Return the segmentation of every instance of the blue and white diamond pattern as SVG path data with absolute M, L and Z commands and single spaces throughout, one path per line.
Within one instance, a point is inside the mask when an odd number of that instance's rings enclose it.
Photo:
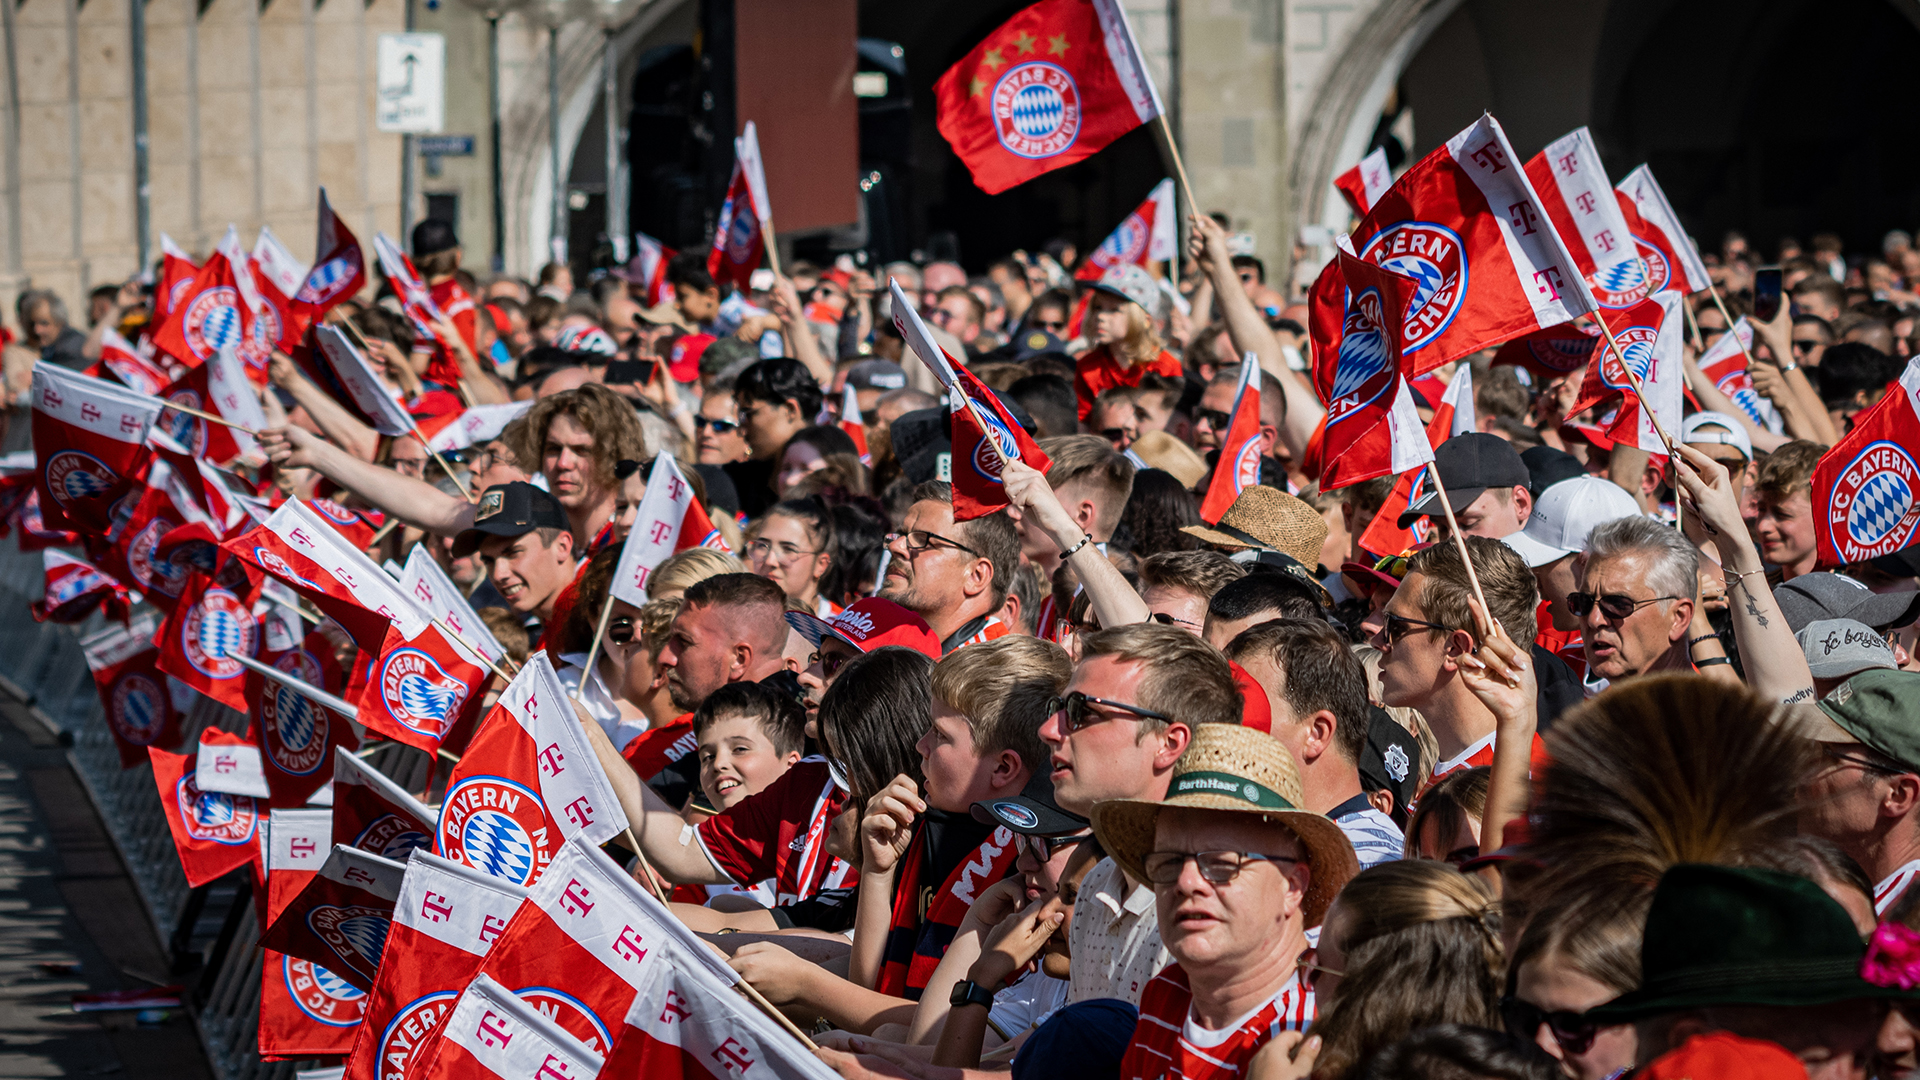
M 399 680 L 399 692 L 402 703 L 411 715 L 429 718 L 444 723 L 453 707 L 455 695 L 452 691 L 437 685 L 426 676 L 416 673 L 408 673 Z
M 1381 263 L 1384 268 L 1415 279 L 1417 286 L 1409 311 L 1417 311 L 1424 307 L 1445 283 L 1445 275 L 1435 263 L 1416 255 L 1399 255 L 1388 258 Z
M 232 654 L 240 652 L 244 643 L 244 632 L 237 619 L 229 612 L 221 608 L 207 607 L 199 626 L 198 644 L 201 650 L 211 659 L 224 659 Z
M 482 810 L 472 814 L 461 830 L 461 843 L 470 864 L 489 874 L 517 884 L 525 884 L 530 880 L 534 867 L 534 850 L 530 838 L 523 827 L 511 817 L 498 811 Z
M 1895 473 L 1882 471 L 1874 474 L 1865 481 L 1848 510 L 1847 525 L 1850 535 L 1860 544 L 1871 546 L 1883 541 L 1900 523 L 1913 505 L 1913 492 L 1907 481 Z
M 317 732 L 316 706 L 308 699 L 287 687 L 280 687 L 275 690 L 276 719 L 281 741 L 289 751 L 297 753 L 306 749 L 312 744 Z
M 241 338 L 241 315 L 236 307 L 224 304 L 210 310 L 202 326 L 202 334 L 209 345 L 216 349 L 239 345 Z
M 1596 276 L 1599 284 L 1604 291 L 1615 293 L 1627 292 L 1642 285 L 1647 280 L 1647 269 L 1643 260 L 1636 257 L 1599 270 Z
M 331 999 L 338 1001 L 351 1001 L 363 997 L 365 992 L 327 969 L 318 965 L 312 965 L 311 970 L 312 976 L 321 992 Z
M 371 915 L 353 916 L 342 921 L 337 928 L 359 955 L 365 958 L 370 966 L 375 966 L 379 963 L 390 928 L 390 920 Z
M 1019 134 L 1031 138 L 1045 138 L 1059 130 L 1065 114 L 1065 102 L 1058 91 L 1045 83 L 1034 83 L 1022 88 L 1014 94 L 1009 108 L 1012 125 Z
M 92 498 L 105 494 L 110 487 L 101 475 L 88 469 L 82 468 L 67 473 L 63 480 L 63 486 L 69 498 L 79 499 Z

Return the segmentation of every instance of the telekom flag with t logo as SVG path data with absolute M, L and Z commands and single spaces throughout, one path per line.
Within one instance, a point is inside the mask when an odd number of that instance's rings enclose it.
M 107 534 L 113 525 L 113 506 L 136 487 L 151 455 L 144 443 L 164 404 L 161 400 L 99 379 L 89 378 L 44 361 L 34 364 L 31 387 L 33 444 L 37 448 L 38 484 L 44 527 Z
M 543 650 L 530 657 L 484 720 L 450 777 L 437 828 L 436 854 L 527 887 L 538 881 L 566 838 L 579 834 L 592 844 L 604 843 L 623 832 L 629 825 L 572 709 L 572 704 Z
M 1703 374 L 1736 404 L 1742 412 L 1758 426 L 1777 434 L 1784 430 L 1784 420 L 1770 399 L 1759 393 L 1752 379 L 1747 359 L 1753 340 L 1753 329 L 1743 315 L 1698 358 L 1698 364 Z
M 423 852 L 409 859 L 396 902 L 384 957 L 367 1003 L 365 1022 L 346 1065 L 347 1080 L 402 1080 L 420 1075 L 440 1025 L 526 897 L 528 891 L 503 880 Z
M 1828 568 L 1872 559 L 1910 546 L 1920 526 L 1920 465 L 1916 465 L 1916 448 L 1920 448 L 1920 360 L 1910 361 L 1896 384 L 1874 406 L 1855 416 L 1853 428 L 1818 462 L 1812 480 L 1812 499 L 1819 564 Z
M 1711 284 L 1705 265 L 1648 166 L 1643 164 L 1628 174 L 1615 189 L 1619 195 L 1631 204 L 1652 235 L 1636 232 L 1636 237 L 1653 245 L 1669 263 L 1672 288 L 1689 294 L 1707 289 Z
M 363 1018 L 367 993 L 324 965 L 263 948 L 259 1045 L 260 1054 L 280 1057 L 345 1054 L 353 1045 Z M 324 866 L 329 854 L 329 816 L 326 810 L 278 810 L 271 814 L 267 860 L 266 907 L 260 924 L 271 926 Z
M 344 845 L 333 845 L 318 873 L 311 878 L 262 935 L 261 946 L 320 965 L 363 991 L 371 990 L 386 944 L 405 865 Z
M 436 1080 L 477 1080 L 488 1076 L 504 1080 L 588 1080 L 598 1074 L 604 1057 L 576 1040 L 537 1007 L 517 997 L 506 987 L 482 974 L 464 989 L 443 1026 L 431 1060 L 418 1075 Z
M 1419 284 L 1402 319 L 1405 375 L 1412 379 L 1461 356 L 1592 312 L 1594 303 L 1574 262 L 1496 120 L 1487 114 L 1409 169 L 1388 189 L 1351 234 L 1358 256 L 1413 279 Z M 1340 277 L 1323 274 L 1313 287 L 1312 305 L 1343 309 Z
M 1601 316 L 1647 397 L 1643 402 L 1613 348 L 1603 342 L 1588 367 L 1578 400 L 1568 415 L 1574 415 L 1621 393 L 1622 403 L 1607 427 L 1607 437 L 1660 456 L 1668 453 L 1659 433 L 1678 438 L 1683 406 L 1682 335 L 1682 295 L 1669 289 L 1623 311 L 1604 312 Z
M 1539 193 L 1557 233 L 1564 240 L 1599 306 L 1617 309 L 1630 307 L 1650 296 L 1666 282 L 1653 280 L 1651 262 L 1641 257 L 1631 231 L 1587 129 L 1582 127 L 1552 143 L 1528 162 L 1525 173 Z
M 700 546 L 713 546 L 725 550 L 725 544 L 709 542 L 717 536 L 707 515 L 694 496 L 694 490 L 671 455 L 662 453 L 655 460 L 633 526 L 624 542 L 612 582 L 612 596 L 637 607 L 648 602 L 646 586 L 651 574 L 664 559 L 679 551 Z
M 1400 318 L 1418 285 L 1412 279 L 1353 255 L 1342 236 L 1335 263 L 1322 273 L 1339 275 L 1344 281 L 1342 308 L 1312 307 L 1310 314 L 1315 389 L 1328 404 L 1323 447 L 1323 489 L 1331 490 L 1384 475 L 1405 473 L 1433 460 L 1402 369 Z
M 1333 183 L 1357 215 L 1365 215 L 1390 187 L 1393 180 L 1384 147 L 1377 147 L 1369 153 L 1356 165 L 1334 178 Z
M 423 544 L 417 543 L 409 554 L 400 579 L 401 588 L 429 617 L 437 620 L 458 635 L 462 642 L 491 662 L 497 663 L 505 657 L 505 651 L 468 603 L 466 596 L 451 580 L 427 552 Z

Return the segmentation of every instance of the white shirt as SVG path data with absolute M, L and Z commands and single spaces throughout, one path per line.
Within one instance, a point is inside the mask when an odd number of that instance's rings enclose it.
M 1361 870 L 1401 858 L 1404 851 L 1404 838 L 1400 829 L 1389 816 L 1370 805 L 1364 809 L 1333 819 L 1352 844 Z
M 1884 916 L 1887 910 L 1894 905 L 1913 883 L 1916 874 L 1920 874 L 1920 860 L 1915 860 L 1903 865 L 1875 886 L 1873 896 L 1876 915 Z
M 1069 980 L 1051 977 L 1040 971 L 1034 971 L 1022 977 L 996 995 L 989 1014 L 989 1024 L 1006 1040 L 1011 1040 L 1037 1027 L 1068 1002 Z
M 1110 857 L 1089 870 L 1079 890 L 1069 937 L 1072 956 L 1069 1002 L 1115 997 L 1137 1006 L 1147 983 L 1173 959 L 1161 942 L 1153 890 L 1147 885 L 1133 885 Z
M 578 698 L 586 711 L 605 731 L 614 747 L 621 748 L 651 727 L 646 718 L 624 719 L 613 694 L 596 667 L 583 694 L 578 692 L 587 657 L 585 653 L 571 653 L 560 656 L 561 666 L 556 673 L 570 695 Z

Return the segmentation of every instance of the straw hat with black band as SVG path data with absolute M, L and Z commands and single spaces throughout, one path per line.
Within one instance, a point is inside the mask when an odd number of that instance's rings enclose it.
M 1360 870 L 1350 841 L 1333 820 L 1300 808 L 1302 797 L 1297 768 L 1286 746 L 1267 734 L 1234 724 L 1195 724 L 1192 742 L 1174 766 L 1166 800 L 1111 800 L 1095 804 L 1091 814 L 1096 836 L 1118 865 L 1137 881 L 1147 881 L 1143 860 L 1154 848 L 1157 819 L 1162 808 L 1181 807 L 1235 814 L 1281 826 L 1293 833 L 1306 849 L 1312 877 L 1302 907 L 1305 927 L 1318 926 L 1337 892 Z
M 1256 485 L 1244 489 L 1214 525 L 1184 526 L 1181 531 L 1210 543 L 1226 546 L 1276 550 L 1285 553 L 1309 568 L 1317 565 L 1329 528 L 1319 512 L 1300 499 L 1271 487 Z

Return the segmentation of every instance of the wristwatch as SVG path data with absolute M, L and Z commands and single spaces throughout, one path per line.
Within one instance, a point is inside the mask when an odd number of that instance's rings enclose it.
M 954 985 L 949 998 L 949 1006 L 956 1007 L 971 1005 L 979 1005 L 990 1009 L 994 1002 L 995 995 L 993 991 L 970 980 L 963 980 Z

